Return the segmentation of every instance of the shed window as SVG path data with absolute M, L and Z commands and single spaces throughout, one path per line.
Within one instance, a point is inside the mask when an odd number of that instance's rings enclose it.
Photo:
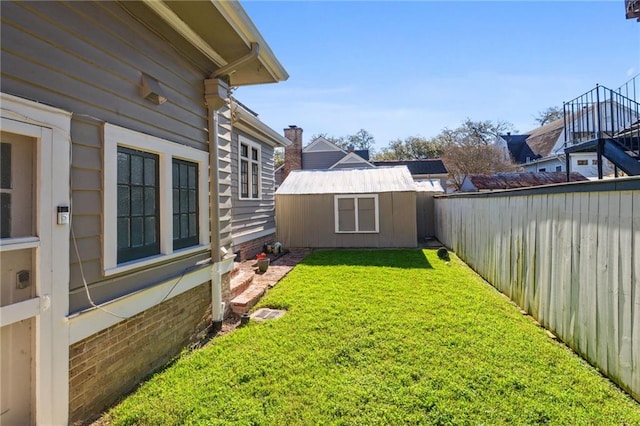
M 580 166 L 584 166 L 588 165 L 588 160 L 577 160 L 577 165 Z
M 337 195 L 334 200 L 335 206 L 335 233 L 375 233 L 379 232 L 379 219 L 378 194 L 368 194 L 366 195 Z

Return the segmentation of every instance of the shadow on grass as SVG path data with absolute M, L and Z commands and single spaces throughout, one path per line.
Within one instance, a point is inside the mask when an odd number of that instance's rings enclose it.
M 407 269 L 434 269 L 422 249 L 345 249 L 343 250 L 335 250 L 317 251 L 303 260 L 300 264 L 314 266 L 334 266 L 338 265 L 359 266 L 366 266 L 389 267 Z

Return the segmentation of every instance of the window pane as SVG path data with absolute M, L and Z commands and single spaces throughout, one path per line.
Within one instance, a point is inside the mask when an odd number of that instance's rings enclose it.
M 183 213 L 187 213 L 189 204 L 188 203 L 188 191 L 186 190 L 180 190 L 180 212 Z
M 173 198 L 174 202 L 173 213 L 173 246 L 174 250 L 199 244 L 197 238 L 198 230 L 197 216 L 198 206 L 198 167 L 196 163 L 189 162 L 182 160 L 174 159 L 172 164 L 179 166 L 173 170 L 177 171 L 178 177 L 174 179 Z
M 195 190 L 190 190 L 189 193 L 189 202 L 188 211 L 191 212 L 196 212 L 197 210 L 197 203 L 196 205 L 197 198 L 197 194 Z
M 241 144 L 241 151 L 240 155 L 243 157 L 248 158 L 248 146 L 244 144 Z
M 131 247 L 139 247 L 143 245 L 143 234 L 144 228 L 143 221 L 143 217 L 132 217 L 131 220 Z
M 188 187 L 191 188 L 196 188 L 197 167 L 194 166 L 190 166 L 188 172 Z
M 143 187 L 131 187 L 131 215 L 142 215 L 143 213 L 144 198 Z
M 122 147 L 118 147 L 118 233 L 118 263 L 142 258 L 159 253 L 159 227 L 158 190 L 158 156 L 153 154 Z
M 179 214 L 174 214 L 173 217 L 173 240 L 178 240 L 180 236 L 180 218 Z
M 173 213 L 179 213 L 180 209 L 180 193 L 179 189 L 174 188 L 173 191 Z
M 143 185 L 143 157 L 136 155 L 131 155 L 131 184 L 138 185 Z
M 175 161 L 173 161 L 172 166 L 172 183 L 173 181 L 172 187 L 175 188 L 179 187 L 179 165 L 180 164 Z
M 259 180 L 258 171 L 259 169 L 258 164 L 253 163 L 252 166 L 252 197 L 254 198 L 258 198 L 259 196 Z
M 197 214 L 193 213 L 189 215 L 189 237 L 193 237 L 197 236 Z
M 0 143 L 0 188 L 5 189 L 12 189 L 12 182 L 11 175 L 12 177 L 11 158 L 11 143 Z
M 150 215 L 154 215 L 156 210 L 156 199 L 155 197 L 156 193 L 156 189 L 153 187 L 147 187 L 144 189 L 145 195 L 144 210 L 144 214 L 148 216 Z
M 130 184 L 129 155 L 122 152 L 118 152 L 117 157 L 117 182 L 119 183 Z
M 248 162 L 246 161 L 241 161 L 240 166 L 241 164 L 241 169 L 240 173 L 241 177 L 241 197 L 248 197 L 249 192 L 248 181 Z
M 155 186 L 156 182 L 156 161 L 152 158 L 144 158 L 144 181 L 145 185 Z
M 117 205 L 117 214 L 120 218 L 120 216 L 130 216 L 130 203 L 129 186 L 125 185 L 118 185 L 117 196 L 118 196 Z
M 11 238 L 11 194 L 7 193 L 0 193 L 0 238 Z
M 362 232 L 371 231 L 375 231 L 376 228 L 375 223 L 375 200 L 372 198 L 359 198 L 358 201 L 358 231 Z
M 355 231 L 355 210 L 354 199 L 340 198 L 338 201 L 338 231 Z
M 180 188 L 184 188 L 187 186 L 188 182 L 188 166 L 185 164 L 181 164 L 180 167 Z
M 257 161 L 258 159 L 258 150 L 254 148 L 252 148 L 252 160 L 253 160 Z
M 145 245 L 152 244 L 156 242 L 156 224 L 155 217 L 145 217 Z
M 129 231 L 129 218 L 118 218 L 117 223 L 117 233 L 118 249 L 127 248 L 130 246 Z

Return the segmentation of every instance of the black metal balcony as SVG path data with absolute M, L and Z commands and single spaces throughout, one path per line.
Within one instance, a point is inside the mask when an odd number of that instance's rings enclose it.
M 636 86 L 637 76 L 615 91 L 600 85 L 580 96 L 564 104 L 564 129 L 565 151 L 567 155 L 567 168 L 569 172 L 569 157 L 571 153 L 589 151 L 598 153 L 598 176 L 602 179 L 602 160 L 603 156 L 612 162 L 615 166 L 629 175 L 640 175 L 640 105 L 637 101 Z

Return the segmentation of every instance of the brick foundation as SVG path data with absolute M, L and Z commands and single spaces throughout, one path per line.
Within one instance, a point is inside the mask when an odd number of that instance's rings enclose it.
M 255 256 L 261 252 L 265 244 L 272 244 L 276 242 L 275 237 L 276 237 L 275 233 L 269 235 L 251 240 L 234 246 L 233 251 L 238 255 L 236 261 L 242 262 L 246 260 L 255 258 Z
M 93 418 L 135 387 L 144 378 L 167 363 L 186 346 L 202 337 L 202 333 L 211 323 L 211 283 L 206 283 L 190 290 L 72 345 L 69 350 L 69 422 L 83 422 Z

